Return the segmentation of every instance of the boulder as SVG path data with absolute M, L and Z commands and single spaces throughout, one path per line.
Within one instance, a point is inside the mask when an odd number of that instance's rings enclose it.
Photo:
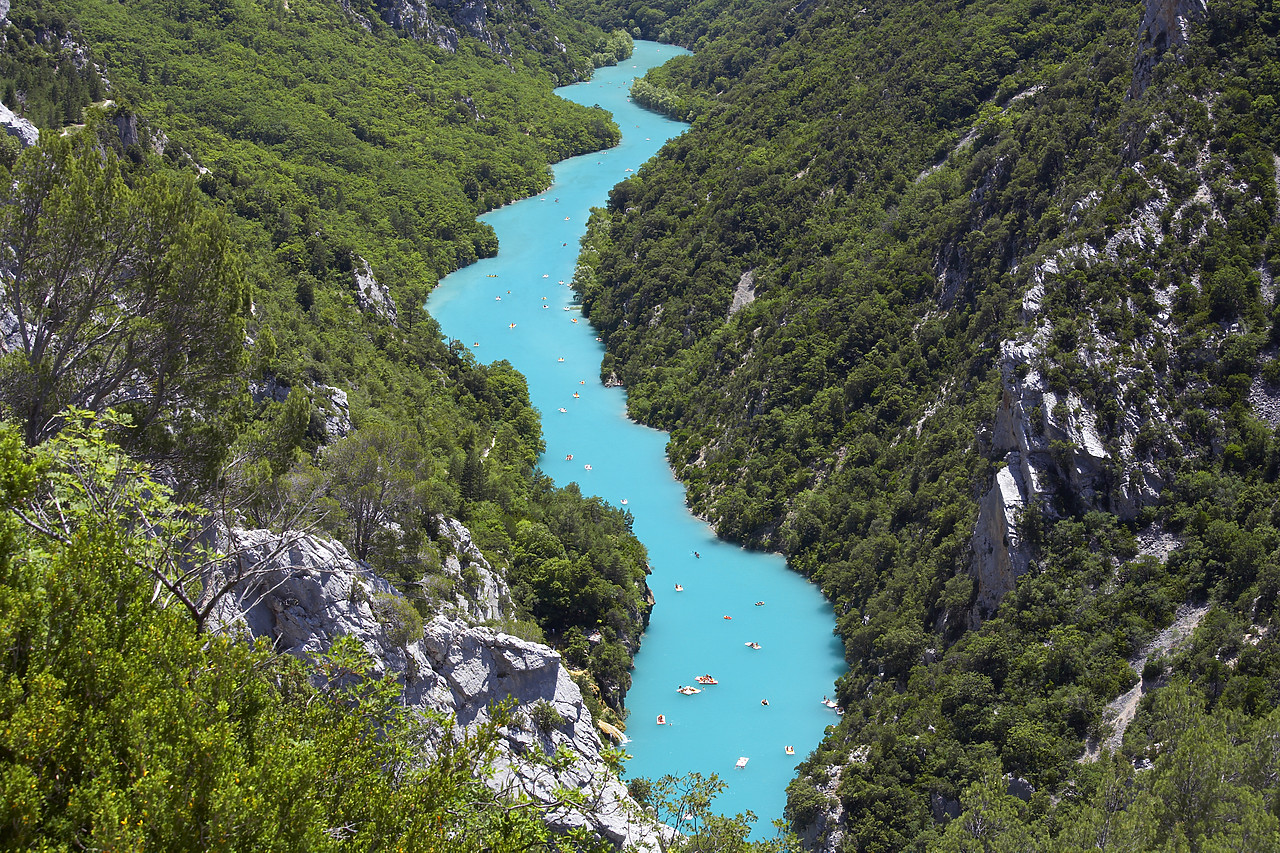
M 7 106 L 0 104 L 0 124 L 9 135 L 17 138 L 23 147 L 29 147 L 35 145 L 39 139 L 39 130 L 32 122 L 16 114 Z
M 558 829 L 586 828 L 618 845 L 654 852 L 672 831 L 648 818 L 606 766 L 595 722 L 557 652 L 547 646 L 438 615 L 425 626 L 422 637 L 398 646 L 375 614 L 372 596 L 401 594 L 364 564 L 353 560 L 342 545 L 302 533 L 275 533 L 265 530 L 234 530 L 221 533 L 219 549 L 234 556 L 249 578 L 220 601 L 210 625 L 269 639 L 279 651 L 308 659 L 326 650 L 338 636 L 354 636 L 374 659 L 374 676 L 391 675 L 401 683 L 405 705 L 454 720 L 456 734 L 489 720 L 493 703 L 510 699 L 517 709 L 516 721 L 501 730 L 500 753 L 488 784 L 496 790 L 529 797 L 548 805 L 547 820 Z M 564 746 L 576 759 L 562 770 L 544 761 Z M 584 794 L 582 804 L 562 803 L 560 792 L 567 788 Z M 532 709 L 544 702 L 555 714 L 534 716 Z M 540 727 L 534 719 L 554 721 Z

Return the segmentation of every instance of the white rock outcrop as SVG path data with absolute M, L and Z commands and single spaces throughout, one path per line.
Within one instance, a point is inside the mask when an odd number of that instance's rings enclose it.
M 17 138 L 24 148 L 35 145 L 39 138 L 39 130 L 32 122 L 16 114 L 7 106 L 0 104 L 0 124 L 8 134 Z
M 438 615 L 426 625 L 423 636 L 398 646 L 375 613 L 375 596 L 400 596 L 393 586 L 353 559 L 342 545 L 299 533 L 278 534 L 264 530 L 236 530 L 222 536 L 221 550 L 232 553 L 251 577 L 221 601 L 210 624 L 225 630 L 241 630 L 270 640 L 279 651 L 307 659 L 326 650 L 338 636 L 353 635 L 374 660 L 374 676 L 391 675 L 401 682 L 405 704 L 451 717 L 459 730 L 487 721 L 493 703 L 511 698 L 520 712 L 515 723 L 503 728 L 500 757 L 487 783 L 494 789 L 552 804 L 561 802 L 559 792 L 566 788 L 586 794 L 585 805 L 550 805 L 547 819 L 558 829 L 585 827 L 619 845 L 646 851 L 659 850 L 659 832 L 670 832 L 645 816 L 601 758 L 602 743 L 581 694 L 553 648 Z M 538 727 L 530 709 L 545 702 L 561 723 Z M 576 758 L 565 769 L 555 769 L 544 760 L 565 746 Z
M 1149 85 L 1153 68 L 1166 50 L 1184 45 L 1188 42 L 1191 23 L 1203 17 L 1207 11 L 1207 0 L 1147 0 L 1136 50 L 1133 78 L 1130 90 L 1130 97 L 1140 97 Z
M 972 541 L 972 573 L 976 581 L 976 598 L 969 618 L 976 623 L 992 616 L 1000 601 L 1030 565 L 1031 554 L 1020 526 L 1023 514 L 1031 510 L 1054 518 L 1061 511 L 1080 505 L 1112 511 L 1125 521 L 1135 518 L 1143 507 L 1155 504 L 1165 483 L 1160 469 L 1136 453 L 1136 433 L 1152 416 L 1140 417 L 1121 403 L 1122 416 L 1111 446 L 1101 437 L 1097 416 L 1087 401 L 1073 393 L 1055 394 L 1035 365 L 1045 343 L 1038 333 L 1027 342 L 1005 341 L 1001 355 L 1001 397 L 991 434 L 989 457 L 999 465 L 992 486 L 981 501 Z
M 441 579 L 451 587 L 451 595 L 439 595 L 442 585 L 436 577 L 427 577 L 420 582 L 430 599 L 440 602 L 441 614 L 470 624 L 503 621 L 513 615 L 510 589 L 475 544 L 468 529 L 458 520 L 437 513 L 433 518 L 434 538 L 438 543 L 447 541 L 450 552 L 441 561 Z
M 323 420 L 323 427 L 328 441 L 335 441 L 346 436 L 353 428 L 347 394 L 344 390 L 333 386 L 311 383 L 302 383 L 309 388 L 317 411 Z M 249 390 L 254 403 L 260 403 L 268 400 L 281 403 L 288 399 L 293 387 L 282 382 L 274 375 L 264 380 L 249 383 Z
M 353 258 L 354 265 L 352 271 L 355 303 L 362 312 L 372 315 L 393 325 L 397 323 L 398 316 L 396 303 L 388 288 L 378 282 L 368 261 L 364 258 L 358 255 Z
M 741 275 L 736 287 L 728 311 L 729 318 L 755 300 L 756 296 L 755 287 L 755 270 L 748 270 Z

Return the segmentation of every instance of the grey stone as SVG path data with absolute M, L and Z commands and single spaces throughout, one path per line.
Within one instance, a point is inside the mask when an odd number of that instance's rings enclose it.
M 492 777 L 485 782 L 496 790 L 527 796 L 548 805 L 547 820 L 559 829 L 586 828 L 619 845 L 657 853 L 662 838 L 672 838 L 675 832 L 655 822 L 630 798 L 621 782 L 610 774 L 601 756 L 602 744 L 579 689 L 553 649 L 488 628 L 475 627 L 440 615 L 425 625 L 423 637 L 400 647 L 392 642 L 369 604 L 373 594 L 399 595 L 398 591 L 364 564 L 353 560 L 342 545 L 297 532 L 279 534 L 264 530 L 234 530 L 221 533 L 220 550 L 236 554 L 252 576 L 221 601 L 210 623 L 220 630 L 239 630 L 268 639 L 280 650 L 307 660 L 326 650 L 339 635 L 356 637 L 374 661 L 374 677 L 390 674 L 400 682 L 406 705 L 454 719 L 457 733 L 489 720 L 493 702 L 511 699 L 525 721 L 501 729 L 500 755 Z M 548 702 L 564 722 L 543 732 L 528 722 L 528 709 L 537 702 Z M 571 750 L 576 759 L 564 770 L 553 769 L 538 758 L 553 754 L 563 746 Z M 583 805 L 561 804 L 557 792 L 566 787 L 586 794 Z
M 1150 83 L 1153 69 L 1166 50 L 1187 44 L 1191 23 L 1203 17 L 1207 11 L 1207 0 L 1147 0 L 1136 49 L 1133 77 L 1129 93 L 1131 98 L 1141 97 Z
M 0 123 L 8 134 L 17 138 L 24 148 L 35 145 L 39 139 L 39 131 L 33 123 L 17 114 L 0 102 Z
M 358 255 L 354 257 L 353 276 L 354 295 L 356 304 L 364 313 L 373 315 L 393 325 L 397 323 L 397 306 L 388 288 L 378 282 L 367 260 Z

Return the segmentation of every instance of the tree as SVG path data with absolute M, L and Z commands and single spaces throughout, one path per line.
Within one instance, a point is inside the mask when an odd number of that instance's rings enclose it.
M 21 423 L 26 441 L 33 446 L 58 431 L 68 406 L 100 413 L 110 406 L 130 415 L 135 429 L 145 430 L 180 408 L 190 410 L 221 396 L 244 363 L 244 321 L 250 297 L 226 223 L 203 207 L 191 181 L 156 176 L 140 178 L 132 188 L 123 178 L 114 155 L 97 150 L 95 135 L 86 131 L 69 138 L 50 137 L 23 153 L 0 187 L 0 242 L 7 248 L 0 262 L 0 290 L 4 305 L 4 353 L 0 357 L 0 404 Z
M 323 467 L 330 476 L 329 488 L 332 496 L 345 515 L 345 536 L 357 558 L 367 559 L 375 536 L 403 514 L 422 507 L 431 467 L 416 437 L 406 429 L 397 429 L 375 423 L 365 426 L 329 447 L 323 454 Z

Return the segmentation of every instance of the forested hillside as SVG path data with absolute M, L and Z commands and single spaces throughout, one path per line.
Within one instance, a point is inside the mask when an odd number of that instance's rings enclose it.
M 420 305 L 440 276 L 497 249 L 493 233 L 475 215 L 546 186 L 554 160 L 615 144 L 619 132 L 607 114 L 555 98 L 550 89 L 630 54 L 631 36 L 579 23 L 544 3 L 510 4 L 478 16 L 423 6 L 356 7 L 325 2 L 104 4 L 14 4 L 4 24 L 0 77 L 15 136 L 2 135 L 0 363 L 0 624 L 0 786 L 4 791 L 0 844 L 4 849 L 137 848 L 442 849 L 464 834 L 471 849 L 595 848 L 594 834 L 553 835 L 543 823 L 544 810 L 483 790 L 506 715 L 454 742 L 448 720 L 415 718 L 404 710 L 397 683 L 347 646 L 304 665 L 223 637 L 207 619 L 220 589 L 181 556 L 231 528 L 305 529 L 334 537 L 408 598 L 375 601 L 382 630 L 406 647 L 421 636 L 424 619 L 476 601 L 497 628 L 561 646 L 596 717 L 620 724 L 630 661 L 647 613 L 646 556 L 625 513 L 552 484 L 534 469 L 543 438 L 524 378 L 504 363 L 482 366 L 460 346 L 451 347 Z M 45 131 L 39 145 L 21 149 L 26 119 Z M 491 566 L 510 595 L 488 602 Z
M 695 54 L 650 73 L 633 95 L 694 123 L 594 214 L 574 285 L 608 349 L 602 374 L 627 386 L 632 416 L 673 433 L 668 453 L 694 508 L 730 538 L 783 552 L 834 601 L 851 671 L 837 687 L 845 715 L 790 788 L 791 825 L 821 850 L 1277 849 L 1276 739 L 1280 729 L 1276 596 L 1280 589 L 1279 313 L 1273 276 L 1280 232 L 1276 179 L 1279 17 L 1269 3 L 1011 3 L 817 2 L 584 4 L 608 21 L 697 47 Z
M 53 130 L 81 115 L 109 161 L 85 207 L 102 217 L 122 188 L 176 184 L 218 213 L 224 251 L 245 289 L 240 303 L 209 308 L 234 315 L 248 348 L 221 346 L 220 376 L 230 383 L 209 394 L 196 418 L 157 417 L 184 396 L 171 379 L 146 415 L 134 405 L 135 436 L 117 438 L 170 471 L 182 493 L 231 502 L 250 525 L 317 522 L 349 543 L 354 554 L 406 583 L 411 596 L 445 556 L 430 544 L 435 515 L 461 518 L 497 563 L 511 567 L 524 549 L 547 551 L 544 534 L 564 544 L 547 552 L 600 579 L 569 602 L 539 595 L 561 579 L 527 568 L 512 580 L 522 596 L 522 614 L 558 632 L 594 624 L 611 609 L 624 632 L 576 663 L 595 672 L 616 710 L 629 680 L 626 669 L 644 617 L 644 556 L 614 512 L 548 485 L 532 474 L 542 435 L 522 378 L 504 364 L 480 366 L 462 348 L 448 348 L 420 305 L 438 277 L 497 249 L 493 234 L 475 215 L 546 186 L 556 159 L 616 143 L 619 132 L 605 113 L 556 98 L 550 88 L 630 53 L 630 36 L 580 24 L 537 3 L 462 22 L 418 8 L 412 27 L 338 5 L 304 2 L 286 6 L 239 3 L 224 7 L 104 4 L 11 9 L 6 42 L 13 106 Z M 100 393 L 62 401 L 97 409 L 114 399 Z M 203 341 L 212 325 L 182 332 Z M 79 103 L 102 93 L 111 99 L 91 106 Z

